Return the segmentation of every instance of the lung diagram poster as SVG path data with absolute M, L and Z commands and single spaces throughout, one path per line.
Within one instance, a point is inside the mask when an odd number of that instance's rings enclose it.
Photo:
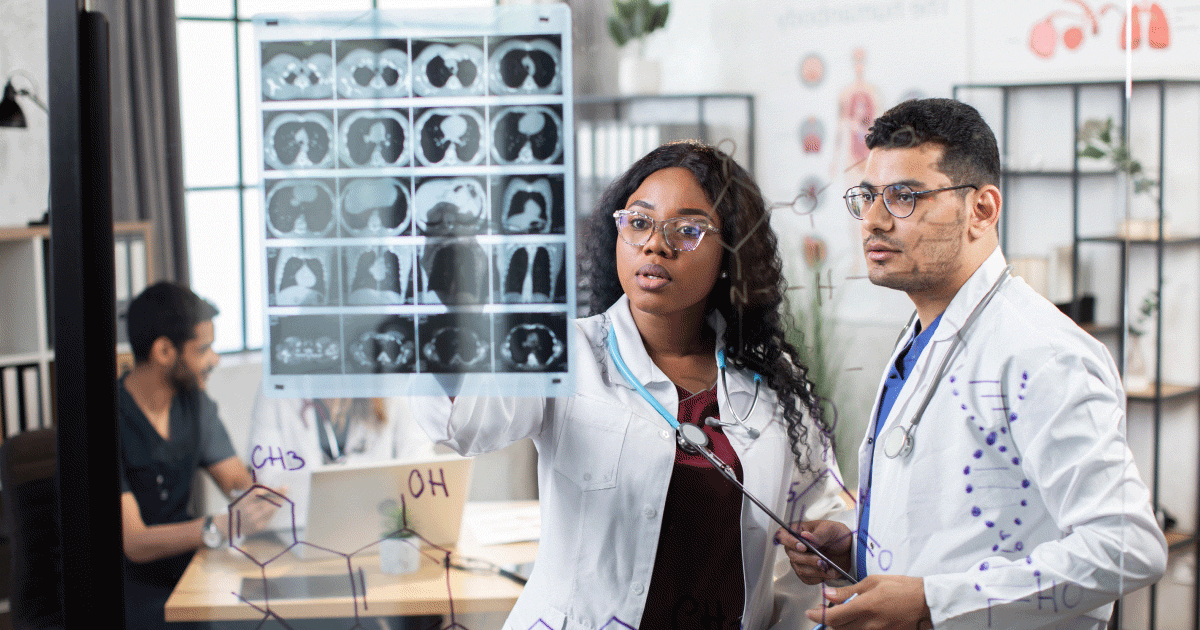
M 266 338 L 264 349 L 265 391 L 272 396 L 303 397 L 462 394 L 557 396 L 571 394 L 569 323 L 575 304 L 574 212 L 567 211 L 567 200 L 574 199 L 570 8 L 557 4 L 468 9 L 267 16 L 255 17 L 255 43 L 258 49 Z

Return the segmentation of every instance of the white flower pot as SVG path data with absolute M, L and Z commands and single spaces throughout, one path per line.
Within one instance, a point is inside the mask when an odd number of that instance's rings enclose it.
M 418 547 L 419 541 L 412 538 L 385 538 L 380 543 L 380 567 L 382 572 L 387 574 L 400 575 L 412 573 L 419 569 L 421 555 Z
M 618 67 L 618 92 L 623 95 L 636 95 L 655 94 L 659 93 L 661 69 L 659 62 L 655 60 L 649 60 L 635 54 L 624 54 L 619 58 Z

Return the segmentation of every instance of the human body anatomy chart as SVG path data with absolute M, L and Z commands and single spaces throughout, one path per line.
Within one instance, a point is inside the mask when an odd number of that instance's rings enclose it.
M 255 31 L 259 53 L 266 304 L 266 391 L 275 396 L 368 396 L 459 393 L 555 396 L 570 393 L 568 325 L 575 301 L 573 215 L 565 206 L 573 191 L 570 19 L 566 5 L 496 7 L 476 10 L 378 12 L 256 18 Z

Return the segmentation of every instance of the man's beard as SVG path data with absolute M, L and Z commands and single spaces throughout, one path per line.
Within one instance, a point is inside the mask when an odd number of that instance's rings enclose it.
M 172 368 L 170 375 L 171 382 L 177 392 L 193 392 L 202 389 L 199 377 L 188 368 L 180 356 Z

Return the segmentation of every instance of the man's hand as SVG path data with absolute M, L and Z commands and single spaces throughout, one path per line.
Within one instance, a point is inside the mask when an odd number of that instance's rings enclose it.
M 829 566 L 815 554 L 808 550 L 809 543 L 852 575 L 851 552 L 853 538 L 849 529 L 843 524 L 833 521 L 818 520 L 804 522 L 793 528 L 801 535 L 802 539 L 798 540 L 782 528 L 776 533 L 776 538 L 785 549 L 792 567 L 799 578 L 806 584 L 811 585 L 841 577 L 834 567 Z
M 274 493 L 257 486 L 248 491 L 246 495 L 241 497 L 234 502 L 226 513 L 213 517 L 217 524 L 227 536 L 231 533 L 233 538 L 241 538 L 259 531 L 266 527 L 276 511 L 283 502 L 279 495 L 286 495 L 287 487 L 274 489 Z M 229 530 L 229 521 L 232 517 L 233 530 Z
M 823 623 L 836 630 L 932 630 L 931 615 L 924 597 L 923 579 L 918 577 L 882 575 L 871 575 L 856 584 L 840 588 L 824 590 L 824 597 L 835 605 L 829 608 L 810 609 L 806 613 L 807 617 L 814 622 Z M 851 601 L 847 601 L 852 595 L 858 595 Z

